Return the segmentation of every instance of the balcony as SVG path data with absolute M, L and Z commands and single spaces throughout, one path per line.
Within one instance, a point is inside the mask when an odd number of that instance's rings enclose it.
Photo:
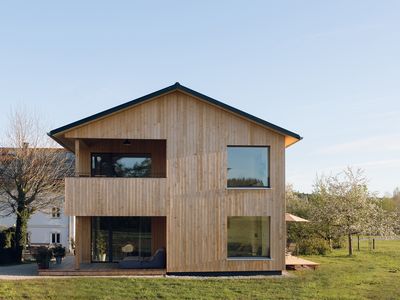
M 76 175 L 80 177 L 137 177 L 145 177 L 166 178 L 166 140 L 162 140 L 112 139 L 86 139 L 84 140 L 76 140 L 75 150 L 76 160 Z
M 76 168 L 76 177 L 65 179 L 65 211 L 67 215 L 84 216 L 165 216 L 166 174 L 166 140 L 111 139 L 81 139 L 75 141 Z
M 65 179 L 65 212 L 67 215 L 82 216 L 162 216 L 166 215 L 165 209 L 166 189 L 166 178 L 118 178 L 96 177 L 70 177 Z

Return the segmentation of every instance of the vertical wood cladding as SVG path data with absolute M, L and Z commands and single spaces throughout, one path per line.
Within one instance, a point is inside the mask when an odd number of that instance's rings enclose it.
M 63 133 L 63 139 L 86 140 L 84 148 L 79 141 L 76 150 L 82 151 L 84 159 L 78 159 L 84 172 L 87 168 L 83 161 L 87 159 L 87 151 L 94 152 L 99 145 L 95 143 L 91 145 L 90 139 L 102 141 L 101 145 L 107 145 L 106 139 L 119 139 L 166 140 L 166 177 L 156 182 L 151 178 L 79 178 L 67 179 L 66 192 L 66 205 L 68 213 L 75 215 L 111 215 L 115 216 L 138 215 L 166 216 L 167 254 L 167 272 L 284 270 L 285 224 L 284 218 L 285 206 L 284 192 L 285 188 L 285 137 L 260 125 L 205 102 L 179 91 L 175 91 Z M 227 260 L 227 216 L 271 216 L 271 260 Z M 270 145 L 270 167 L 271 189 L 227 189 L 227 145 Z M 91 179 L 95 186 L 91 188 Z

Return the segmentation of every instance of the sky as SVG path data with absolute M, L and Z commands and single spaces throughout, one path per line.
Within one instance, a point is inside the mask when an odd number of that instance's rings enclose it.
M 400 1 L 294 1 L 185 1 L 1 1 L 0 9 L 0 138 L 3 134 L 11 110 L 22 106 L 40 116 L 51 129 L 136 98 L 177 82 L 261 118 L 300 134 L 305 139 L 287 149 L 286 179 L 299 191 L 310 192 L 317 175 L 338 173 L 347 166 L 362 167 L 370 181 L 370 189 L 381 194 L 390 193 L 400 182 Z

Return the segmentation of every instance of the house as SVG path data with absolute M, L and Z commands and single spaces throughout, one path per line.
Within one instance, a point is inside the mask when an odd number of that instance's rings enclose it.
M 49 135 L 76 156 L 76 177 L 65 179 L 65 214 L 76 217 L 76 247 L 75 268 L 79 269 L 82 263 L 120 262 L 131 257 L 150 257 L 157 249 L 166 248 L 166 274 L 280 274 L 285 268 L 285 149 L 301 139 L 299 135 L 265 121 L 176 83 L 166 88 L 51 131 Z
M 27 240 L 29 245 L 34 246 L 57 244 L 61 244 L 69 250 L 72 251 L 71 239 L 74 239 L 75 223 L 74 216 L 65 216 L 63 207 L 64 197 L 63 195 L 57 197 L 51 205 L 42 208 L 31 215 L 27 225 Z M 16 215 L 11 213 L 8 209 L 4 208 L 4 210 L 0 212 L 0 227 L 11 227 L 16 225 Z M 61 153 L 73 166 L 73 155 L 59 148 L 38 148 L 34 151 L 55 151 Z M 15 155 L 17 148 L 12 148 L 0 147 L 0 157 L 12 160 Z
M 36 212 L 32 215 L 28 222 L 28 226 L 27 230 L 28 234 L 28 243 L 33 246 L 57 244 L 61 244 L 62 245 L 71 251 L 71 239 L 74 239 L 74 217 L 65 215 L 63 210 L 62 203 L 61 204 L 45 210 Z M 0 227 L 8 227 L 15 226 L 16 220 L 15 214 L 14 216 L 0 217 Z M 60 199 L 60 203 L 64 200 Z

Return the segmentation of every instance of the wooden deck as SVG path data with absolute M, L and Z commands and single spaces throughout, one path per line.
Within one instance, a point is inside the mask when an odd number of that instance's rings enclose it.
M 79 270 L 75 270 L 74 265 L 74 256 L 67 256 L 60 265 L 55 264 L 55 262 L 51 262 L 49 269 L 38 269 L 38 276 L 166 276 L 166 269 L 119 269 L 117 263 L 98 263 L 86 264 L 82 263 Z
M 82 263 L 79 270 L 74 269 L 74 256 L 66 256 L 63 261 L 59 266 L 55 262 L 51 262 L 49 269 L 44 269 L 38 270 L 38 275 L 41 276 L 166 276 L 166 269 L 119 269 L 117 263 Z M 291 255 L 285 256 L 286 269 L 291 270 L 296 270 L 305 268 L 312 269 L 316 269 L 320 264 Z
M 303 268 L 307 268 L 316 269 L 319 265 L 320 264 L 307 260 L 294 256 L 290 255 L 286 255 L 285 260 L 286 265 L 286 269 L 291 270 L 295 270 Z

